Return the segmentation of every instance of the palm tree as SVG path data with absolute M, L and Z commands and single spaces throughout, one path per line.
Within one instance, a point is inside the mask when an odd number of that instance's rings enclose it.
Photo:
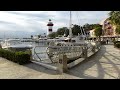
M 100 36 L 102 35 L 102 27 L 96 27 L 94 33 L 95 31 L 95 36 L 97 36 L 99 40 L 100 42 L 101 40 Z
M 109 14 L 110 18 L 109 16 L 109 19 L 114 25 L 120 25 L 120 11 L 111 11 Z
M 111 11 L 109 14 L 110 18 L 109 16 L 109 20 L 113 23 L 111 24 L 116 25 L 116 32 L 119 36 L 120 32 L 120 11 Z M 118 38 L 117 39 L 118 41 Z
M 118 25 L 116 29 L 116 33 L 119 34 L 120 34 L 120 25 Z

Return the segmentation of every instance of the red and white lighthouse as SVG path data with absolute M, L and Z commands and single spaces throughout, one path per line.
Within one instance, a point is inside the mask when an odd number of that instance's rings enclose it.
M 48 35 L 52 33 L 52 28 L 54 24 L 50 21 L 52 20 L 50 18 L 49 21 L 47 25 L 48 27 Z

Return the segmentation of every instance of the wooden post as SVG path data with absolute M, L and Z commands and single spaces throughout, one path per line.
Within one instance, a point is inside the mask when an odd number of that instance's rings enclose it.
M 84 53 L 85 51 L 84 56 L 84 57 L 86 60 L 88 56 L 86 55 L 88 54 L 87 51 L 87 47 L 85 47 Z
M 63 67 L 62 69 L 63 65 L 62 63 L 63 59 L 63 55 L 61 54 L 59 54 L 58 67 L 58 73 L 61 74 L 63 73 Z
M 95 46 L 93 46 L 92 51 L 94 54 L 95 52 Z
M 68 71 L 67 62 L 68 59 L 67 59 L 66 55 L 62 54 L 60 55 L 59 56 L 58 69 L 58 73 L 61 74 L 64 72 L 67 72 Z
M 68 70 L 67 63 L 68 59 L 66 55 L 63 55 L 63 72 L 67 72 Z
M 87 47 L 83 47 L 85 48 L 82 48 L 82 54 L 83 52 L 82 57 L 86 59 L 87 59 Z

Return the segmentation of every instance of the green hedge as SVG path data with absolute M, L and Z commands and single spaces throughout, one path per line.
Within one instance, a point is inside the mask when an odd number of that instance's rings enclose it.
M 106 41 L 101 41 L 101 45 L 105 45 L 106 43 Z
M 9 50 L 0 49 L 0 57 L 2 57 L 14 62 L 21 64 L 25 64 L 29 62 L 30 62 L 30 53 L 20 51 L 18 52 L 9 51 Z
M 114 46 L 118 48 L 120 48 L 120 41 L 114 41 Z

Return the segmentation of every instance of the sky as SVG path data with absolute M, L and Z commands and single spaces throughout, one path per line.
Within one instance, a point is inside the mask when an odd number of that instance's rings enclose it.
M 32 35 L 36 35 L 41 34 L 48 33 L 47 31 L 48 29 L 47 24 L 49 19 L 51 19 L 54 25 L 53 27 L 53 31 L 55 31 L 59 28 L 64 27 L 69 27 L 70 13 L 70 11 L 0 11 L 0 38 L 15 38 L 30 37 Z M 100 22 L 110 16 L 108 16 L 109 11 L 72 11 L 72 24 L 74 24 L 83 25 L 87 23 L 92 24 L 100 23 Z

